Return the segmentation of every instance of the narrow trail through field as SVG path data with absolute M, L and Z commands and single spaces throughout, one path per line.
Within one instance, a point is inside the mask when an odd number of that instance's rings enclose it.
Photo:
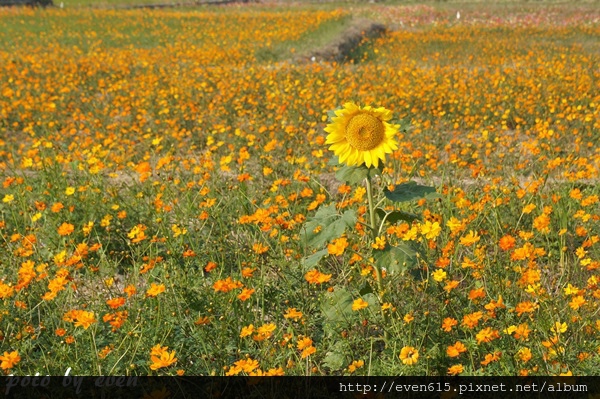
M 385 25 L 377 22 L 362 18 L 354 18 L 348 27 L 344 30 L 336 37 L 324 46 L 314 49 L 296 57 L 295 61 L 334 61 L 341 62 L 347 59 L 352 53 L 362 42 L 366 38 L 375 38 L 384 34 L 387 29 Z

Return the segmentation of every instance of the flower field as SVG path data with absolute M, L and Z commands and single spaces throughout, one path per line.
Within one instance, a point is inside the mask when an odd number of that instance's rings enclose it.
M 598 9 L 503 10 L 495 16 L 470 9 L 457 18 L 456 9 L 419 6 L 308 7 L 247 5 L 183 10 L 0 9 L 0 317 L 0 367 L 3 373 L 63 375 L 67 368 L 80 375 L 596 375 L 600 365 L 600 16 Z M 364 120 L 392 118 L 385 129 L 387 150 L 373 152 L 385 160 L 348 156 L 356 165 L 340 166 L 331 145 L 349 134 L 352 103 L 375 108 Z M 381 19 L 390 28 L 384 36 L 363 41 L 343 62 L 311 61 L 309 44 L 340 31 L 356 16 Z

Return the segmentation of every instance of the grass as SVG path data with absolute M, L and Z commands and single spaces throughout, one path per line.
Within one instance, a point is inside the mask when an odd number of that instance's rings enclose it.
M 341 14 L 338 18 L 327 21 L 321 24 L 317 29 L 306 34 L 301 39 L 294 42 L 281 42 L 271 48 L 260 51 L 256 55 L 259 62 L 275 62 L 283 60 L 288 60 L 296 57 L 303 58 L 307 58 L 317 49 L 324 48 L 343 33 L 345 29 L 351 25 L 352 17 L 350 14 Z
M 0 204 L 0 330 L 3 372 L 18 374 L 76 374 L 151 375 L 212 375 L 264 373 L 298 375 L 500 375 L 597 374 L 598 362 L 599 201 L 597 53 L 591 46 L 576 44 L 580 37 L 592 42 L 600 33 L 592 13 L 574 12 L 559 20 L 552 9 L 535 20 L 507 13 L 496 21 L 450 20 L 445 7 L 388 7 L 380 4 L 349 10 L 294 6 L 270 11 L 260 7 L 189 10 L 0 10 L 0 67 L 0 179 L 4 183 Z M 363 169 L 339 169 L 326 142 L 327 112 L 350 101 L 389 108 L 400 127 L 397 150 L 387 156 L 384 169 L 365 186 Z M 400 18 L 405 27 L 364 43 L 351 62 L 298 64 L 284 60 L 328 41 L 348 23 L 350 13 Z M 370 209 L 369 191 L 380 210 Z

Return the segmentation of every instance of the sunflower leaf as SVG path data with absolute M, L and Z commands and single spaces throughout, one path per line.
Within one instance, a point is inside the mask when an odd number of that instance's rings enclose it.
M 327 321 L 337 323 L 351 320 L 353 316 L 352 305 L 353 299 L 351 294 L 343 288 L 335 287 L 334 292 L 327 292 L 321 307 L 323 314 Z
M 374 251 L 373 254 L 376 266 L 381 269 L 385 268 L 388 273 L 393 274 L 399 273 L 400 274 L 414 267 L 417 263 L 417 252 L 406 243 L 402 242 L 394 246 L 387 245 L 382 251 Z
M 376 212 L 382 221 L 385 217 L 386 222 L 388 222 L 393 225 L 394 224 L 401 220 L 406 222 L 411 223 L 416 220 L 420 220 L 419 216 L 414 214 L 398 210 L 387 212 L 381 208 L 376 208 Z
M 331 155 L 333 156 L 329 159 L 328 164 L 330 166 L 336 166 L 340 165 L 339 160 L 339 158 L 335 155 Z
M 340 215 L 337 211 L 333 203 L 329 205 L 321 207 L 313 217 L 305 224 L 304 229 L 301 234 L 303 240 L 308 247 L 313 248 L 320 248 L 326 243 L 333 239 L 341 236 L 345 231 L 347 227 L 353 227 L 357 220 L 355 210 L 349 210 Z
M 379 301 L 377 297 L 374 293 L 368 293 L 360 296 L 365 301 L 373 308 L 377 308 L 379 305 Z
M 373 289 L 372 288 L 368 282 L 366 282 L 362 287 L 359 292 L 359 294 L 362 296 L 371 293 L 373 293 Z
M 303 258 L 302 261 L 302 265 L 303 269 L 305 272 L 315 267 L 324 256 L 328 254 L 328 250 L 326 247 L 325 249 L 318 251 L 311 255 Z
M 363 164 L 359 166 L 349 166 L 345 165 L 340 168 L 336 173 L 336 177 L 338 181 L 343 182 L 347 182 L 351 184 L 356 184 L 361 182 L 367 177 L 372 179 L 373 177 L 382 173 L 381 169 L 374 167 L 367 167 Z
M 332 371 L 338 371 L 344 368 L 345 364 L 348 362 L 345 355 L 341 352 L 327 352 L 325 357 L 323 360 L 323 366 L 327 367 Z
M 389 199 L 395 202 L 406 202 L 424 198 L 427 199 L 433 199 L 441 197 L 439 195 L 434 187 L 420 185 L 413 181 L 409 181 L 395 186 L 393 191 L 384 188 L 384 195 Z
M 329 110 L 327 113 L 327 115 L 330 121 L 331 120 L 335 117 L 336 117 L 336 116 L 335 112 L 339 109 L 341 108 L 339 107 L 333 110 Z

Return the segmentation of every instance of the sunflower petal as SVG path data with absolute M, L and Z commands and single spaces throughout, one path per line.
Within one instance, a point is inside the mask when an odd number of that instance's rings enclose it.
M 364 151 L 363 156 L 365 163 L 367 167 L 371 167 L 372 163 L 371 155 L 370 151 Z

